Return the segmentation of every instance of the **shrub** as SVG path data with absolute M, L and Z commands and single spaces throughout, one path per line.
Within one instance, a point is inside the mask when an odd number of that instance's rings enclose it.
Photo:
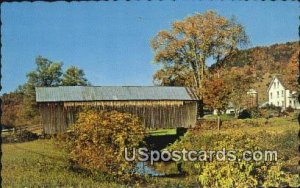
M 38 139 L 38 135 L 37 134 L 27 130 L 19 130 L 12 133 L 10 133 L 7 135 L 2 137 L 2 141 L 5 143 L 20 142 L 32 141 Z
M 227 160 L 221 161 L 217 161 L 215 156 L 207 161 L 190 162 L 183 161 L 185 171 L 198 176 L 198 183 L 200 187 L 267 187 L 274 186 L 278 187 L 281 186 L 294 185 L 294 175 L 288 172 L 284 172 L 282 166 L 282 159 L 278 155 L 279 159 L 277 162 L 259 161 L 246 161 L 238 160 L 242 158 L 243 151 L 258 151 L 270 150 L 271 148 L 276 149 L 270 145 L 266 146 L 266 143 L 272 142 L 273 143 L 277 143 L 278 138 L 272 134 L 268 134 L 264 131 L 253 134 L 245 133 L 243 131 L 229 130 L 217 133 L 209 132 L 205 133 L 201 130 L 197 130 L 195 131 L 189 132 L 179 141 L 168 147 L 171 150 L 182 150 L 184 147 L 186 150 L 207 151 L 222 151 L 223 147 L 227 151 L 232 150 L 236 151 L 236 160 L 232 161 Z
M 259 110 L 262 112 L 263 110 L 263 112 L 262 116 L 266 118 L 276 117 L 280 116 L 281 110 L 282 110 L 281 107 L 277 107 L 273 105 L 269 105 L 269 104 Z
M 245 110 L 244 110 L 239 114 L 238 118 L 240 119 L 244 119 L 251 118 L 251 112 L 247 109 Z
M 38 139 L 38 135 L 37 134 L 27 130 L 23 130 L 19 131 L 16 131 L 15 138 L 16 136 L 16 138 L 19 142 L 30 141 L 37 139 Z
M 289 112 L 294 112 L 294 109 L 293 108 L 289 106 L 289 107 L 286 108 L 286 111 Z
M 132 149 L 139 146 L 145 135 L 145 130 L 137 117 L 127 113 L 122 113 L 115 111 L 108 112 L 104 111 L 99 111 L 91 109 L 86 109 L 79 113 L 78 118 L 75 124 L 71 126 L 67 134 L 67 148 L 70 153 L 70 158 L 81 167 L 97 174 L 99 172 L 106 174 L 112 177 L 117 177 L 121 180 L 128 180 L 133 177 L 133 170 L 136 165 L 136 162 L 129 162 L 125 160 L 124 155 L 125 148 L 128 148 L 129 155 L 132 155 Z
M 239 161 L 242 157 L 242 152 L 248 150 L 248 151 L 263 150 L 258 147 L 253 138 L 249 138 L 249 135 L 239 133 L 239 134 L 232 133 L 234 134 L 230 136 L 221 136 L 225 139 L 216 141 L 213 145 L 213 150 L 221 151 L 223 147 L 227 150 L 235 150 L 237 158 L 235 161 L 219 161 L 215 160 L 215 158 L 208 162 L 199 162 L 195 164 L 195 168 L 199 169 L 199 174 L 198 178 L 200 186 L 207 187 L 238 187 L 275 186 L 279 186 L 285 184 L 285 179 L 286 175 L 281 171 L 281 163 L 276 163 L 264 161 Z
M 244 120 L 240 119 L 235 119 L 237 120 L 228 121 L 224 121 L 222 125 L 222 129 L 235 128 L 237 129 L 245 127 L 256 127 L 264 125 L 262 123 L 257 121 L 258 120 L 248 119 Z
M 244 110 L 240 113 L 238 118 L 241 119 L 254 118 L 258 118 L 262 116 L 261 111 L 259 109 L 255 108 L 249 108 L 251 109 L 246 109 Z

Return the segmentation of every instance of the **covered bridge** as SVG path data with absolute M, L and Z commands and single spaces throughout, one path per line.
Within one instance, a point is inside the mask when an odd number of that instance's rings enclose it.
M 197 98 L 193 91 L 190 88 L 180 87 L 146 86 L 88 86 L 60 86 L 58 87 L 40 87 L 36 88 L 36 98 L 42 118 L 43 129 L 46 134 L 50 134 L 64 132 L 68 126 L 74 122 L 76 118 L 76 115 L 80 110 L 82 106 L 91 106 L 101 110 L 116 110 L 122 112 L 127 112 L 138 116 L 147 129 L 163 128 L 192 127 L 195 125 L 197 117 Z

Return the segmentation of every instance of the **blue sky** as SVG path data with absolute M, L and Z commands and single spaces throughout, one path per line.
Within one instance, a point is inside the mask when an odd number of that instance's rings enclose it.
M 149 44 L 150 39 L 159 31 L 163 29 L 168 29 L 173 21 L 182 19 L 196 12 L 203 12 L 210 9 L 215 10 L 221 15 L 229 18 L 234 15 L 241 24 L 243 24 L 251 41 L 250 47 L 260 45 L 266 45 L 298 40 L 299 10 L 298 2 L 229 1 L 225 2 L 217 1 L 165 1 L 159 2 L 136 2 L 132 1 L 128 2 L 96 2 L 48 3 L 44 2 L 28 3 L 5 3 L 1 5 L 2 31 L 2 76 L 1 83 L 3 88 L 1 93 L 13 91 L 26 81 L 26 73 L 35 68 L 35 58 L 39 55 L 55 61 L 60 61 L 64 63 L 64 69 L 71 65 L 78 66 L 84 70 L 89 81 L 94 85 L 152 85 L 152 76 L 158 66 L 151 63 L 154 56 Z

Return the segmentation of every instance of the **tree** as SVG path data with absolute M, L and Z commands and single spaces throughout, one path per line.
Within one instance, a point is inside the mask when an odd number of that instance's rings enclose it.
M 88 85 L 88 82 L 86 78 L 85 79 L 85 74 L 83 70 L 78 68 L 74 66 L 71 66 L 71 67 L 67 69 L 65 73 L 63 75 L 62 81 L 62 85 L 69 86 L 83 86 Z
M 50 87 L 54 86 L 67 85 L 71 86 L 76 85 L 88 85 L 88 81 L 84 76 L 84 71 L 76 67 L 72 66 L 63 73 L 62 70 L 62 62 L 54 62 L 48 59 L 41 56 L 38 56 L 35 60 L 36 66 L 35 70 L 31 71 L 27 74 L 27 82 L 24 84 L 18 87 L 16 91 L 7 95 L 3 99 L 8 101 L 6 106 L 1 107 L 8 110 L 7 114 L 8 116 L 5 121 L 7 124 L 15 126 L 38 124 L 40 120 L 40 116 L 38 111 L 38 107 L 36 102 L 36 98 L 35 87 Z M 22 103 L 18 101 L 22 99 Z M 12 105 L 11 107 L 8 105 Z
M 204 96 L 205 104 L 206 105 L 212 110 L 216 110 L 217 111 L 218 119 L 218 129 L 220 129 L 220 116 L 221 112 L 225 110 L 228 106 L 231 92 L 231 89 L 225 81 L 217 75 L 214 75 L 204 81 L 204 88 L 205 88 L 203 92 Z
M 23 109 L 23 98 L 24 98 L 22 93 L 16 91 L 6 94 L 5 92 L 1 97 L 1 111 L 2 109 L 1 124 L 2 126 L 13 127 L 17 127 L 20 125 L 22 125 L 22 119 L 20 116 L 21 109 Z
M 248 59 L 249 63 L 250 61 L 250 65 L 252 68 L 252 72 L 253 72 L 255 77 L 263 77 L 263 76 L 265 72 L 274 73 L 280 71 L 281 71 L 280 66 L 280 65 L 278 62 L 276 63 L 273 56 L 265 50 L 262 48 L 256 47 L 258 48 L 254 48 L 251 52 L 251 56 Z
M 156 85 L 167 86 L 184 86 L 193 87 L 193 79 L 191 70 L 189 68 L 178 65 L 177 65 L 170 67 L 166 67 L 159 70 L 153 75 L 154 84 Z
M 32 123 L 36 124 L 38 122 L 39 118 L 38 107 L 37 109 L 36 99 L 35 88 L 38 87 L 45 87 L 56 86 L 60 85 L 61 81 L 62 69 L 62 63 L 56 63 L 49 60 L 40 56 L 39 55 L 36 59 L 36 66 L 37 64 L 36 70 L 29 72 L 27 75 L 28 80 L 27 81 L 22 88 L 22 89 L 24 93 L 24 105 L 23 114 L 28 121 L 29 121 L 31 125 Z
M 37 67 L 35 71 L 32 71 L 27 74 L 28 81 L 27 83 L 35 86 L 36 87 L 43 87 L 56 86 L 60 85 L 62 72 L 62 63 L 57 63 L 49 60 L 40 56 L 39 55 L 36 59 L 36 63 Z
M 298 91 L 300 90 L 299 87 L 300 82 L 299 81 L 299 51 L 296 51 L 292 56 L 290 59 L 289 63 L 285 66 L 285 81 L 293 90 Z
M 155 54 L 153 62 L 164 65 L 161 68 L 166 69 L 178 66 L 180 67 L 184 67 L 191 70 L 193 81 L 192 85 L 199 91 L 199 98 L 203 97 L 200 91 L 202 87 L 207 66 L 206 64 L 208 59 L 212 59 L 216 63 L 221 64 L 234 54 L 239 46 L 246 44 L 248 40 L 243 27 L 238 23 L 236 22 L 234 18 L 229 20 L 213 11 L 209 11 L 203 14 L 198 13 L 192 16 L 190 16 L 181 21 L 177 21 L 172 24 L 172 27 L 170 31 L 164 30 L 159 32 L 151 41 L 151 46 L 153 49 Z
M 251 86 L 254 80 L 252 76 L 253 75 L 246 74 L 247 70 L 248 69 L 238 68 L 231 68 L 231 69 L 225 72 L 224 73 L 225 81 L 228 86 L 226 87 L 230 88 L 230 101 L 233 105 L 235 109 L 235 116 L 237 117 L 242 108 L 243 107 L 247 106 L 246 102 L 247 100 L 250 96 L 247 95 L 247 93 L 251 88 Z

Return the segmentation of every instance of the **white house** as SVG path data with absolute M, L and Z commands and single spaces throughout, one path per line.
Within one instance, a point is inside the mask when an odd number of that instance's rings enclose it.
M 295 109 L 300 109 L 299 101 L 297 100 L 297 96 L 296 91 L 292 91 L 283 81 L 279 76 L 274 76 L 272 80 L 269 85 L 267 92 L 268 92 L 268 103 L 269 105 L 273 105 L 278 107 L 282 107 L 284 109 L 288 107 L 291 107 Z

